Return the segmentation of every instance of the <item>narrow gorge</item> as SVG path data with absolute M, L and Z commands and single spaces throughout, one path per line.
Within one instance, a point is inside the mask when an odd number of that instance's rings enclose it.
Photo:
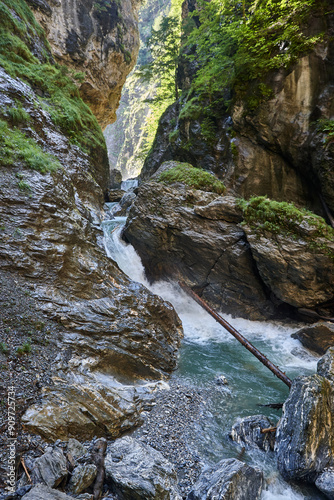
M 328 0 L 303 2 L 299 0 L 182 2 L 119 0 L 0 0 L 0 362 L 1 372 L 0 499 L 49 500 L 133 500 L 210 500 L 318 500 L 334 498 L 334 138 L 334 83 L 333 4 Z M 240 345 L 179 287 L 178 281 L 186 284 L 244 335 L 293 381 L 290 391 Z

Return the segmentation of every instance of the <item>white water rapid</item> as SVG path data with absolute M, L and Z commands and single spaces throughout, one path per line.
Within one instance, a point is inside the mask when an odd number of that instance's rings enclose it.
M 198 437 L 197 450 L 209 463 L 216 462 L 223 458 L 236 457 L 240 449 L 236 451 L 236 445 L 228 439 L 229 430 L 237 418 L 263 413 L 277 423 L 281 412 L 265 408 L 258 408 L 259 404 L 283 402 L 289 393 L 287 387 L 273 375 L 196 303 L 181 290 L 177 284 L 168 282 L 148 283 L 140 258 L 132 246 L 122 241 L 120 237 L 126 218 L 117 217 L 112 220 L 103 222 L 106 252 L 131 279 L 141 283 L 153 292 L 173 304 L 183 324 L 184 332 L 184 339 L 180 357 L 180 365 L 176 374 L 180 379 L 199 387 L 209 386 L 217 375 L 224 375 L 229 381 L 228 388 L 212 398 L 208 405 L 208 416 Z M 314 373 L 316 369 L 317 358 L 309 354 L 297 340 L 291 338 L 291 333 L 301 326 L 296 324 L 292 326 L 276 322 L 257 322 L 224 316 L 227 320 L 286 373 L 292 379 L 298 375 Z M 325 498 L 314 489 L 292 487 L 281 479 L 275 467 L 275 459 L 273 453 L 247 451 L 243 459 L 252 465 L 258 466 L 265 472 L 266 481 L 261 500 L 319 500 Z

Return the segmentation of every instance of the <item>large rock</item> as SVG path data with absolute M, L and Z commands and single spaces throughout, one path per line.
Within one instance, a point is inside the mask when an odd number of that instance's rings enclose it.
M 47 8 L 43 8 L 34 0 L 29 1 L 37 19 L 45 30 L 55 59 L 75 71 L 83 73 L 84 77 L 82 82 L 78 84 L 81 96 L 90 107 L 103 128 L 116 120 L 116 110 L 120 101 L 122 87 L 127 76 L 135 64 L 139 48 L 139 40 L 137 10 L 138 3 L 127 0 L 121 2 L 107 2 L 87 0 L 78 0 L 75 4 L 69 0 L 58 2 L 53 1 L 44 3 Z
M 22 500 L 72 500 L 73 497 L 44 485 L 38 484 L 22 497 Z
M 315 324 L 304 327 L 293 334 L 292 333 L 292 337 L 297 339 L 301 342 L 303 346 L 321 355 L 325 354 L 328 348 L 334 345 L 334 323 L 322 321 Z
M 310 243 L 311 233 L 316 233 L 317 229 L 307 222 L 306 218 L 300 226 L 300 234 L 288 234 L 283 231 L 279 233 L 263 232 L 249 225 L 243 226 L 259 273 L 266 286 L 281 300 L 295 307 L 302 308 L 312 308 L 331 299 L 334 293 L 334 260 L 326 251 L 322 252 L 317 249 L 313 249 Z M 320 237 L 316 237 L 317 245 L 322 245 L 329 250 L 334 251 L 334 242 Z M 301 234 L 305 231 L 305 237 Z
M 91 485 L 95 479 L 97 473 L 97 469 L 96 465 L 92 464 L 84 464 L 78 466 L 73 470 L 71 478 L 68 486 L 69 490 L 75 494 L 79 494 Z
M 333 500 L 334 500 L 334 470 L 332 467 L 331 469 L 327 469 L 319 475 L 315 483 L 317 487 L 328 499 Z
M 319 474 L 327 467 L 333 463 L 334 437 L 334 398 L 333 387 L 327 379 L 317 374 L 309 377 L 299 377 L 295 379 L 291 387 L 290 394 L 283 407 L 283 415 L 277 427 L 275 448 L 277 452 L 278 469 L 286 480 L 300 480 L 314 482 Z
M 257 275 L 251 253 L 243 231 L 236 223 L 242 216 L 233 197 L 221 197 L 216 194 L 197 190 L 179 184 L 168 187 L 161 183 L 152 181 L 141 186 L 136 199 L 130 210 L 124 233 L 126 239 L 132 243 L 142 259 L 148 278 L 154 280 L 166 277 L 181 280 L 196 288 L 202 297 L 212 305 L 237 315 L 257 319 L 269 316 L 273 311 L 273 305 L 267 298 L 262 284 Z
M 50 448 L 47 452 L 40 457 L 35 460 L 31 476 L 33 484 L 41 483 L 53 488 L 57 487 L 67 476 L 67 464 L 66 459 L 61 449 L 55 448 L 54 449 Z
M 125 437 L 115 441 L 113 444 L 108 446 L 107 453 L 105 460 L 106 479 L 107 483 L 120 500 L 182 500 L 177 488 L 177 475 L 172 465 L 165 459 L 161 453 L 135 439 L 129 437 Z
M 271 432 L 267 433 L 262 433 L 261 430 L 272 427 L 274 424 L 266 416 L 260 415 L 246 417 L 241 419 L 234 424 L 231 430 L 231 436 L 232 440 L 240 444 L 252 447 L 257 447 L 265 451 L 272 450 L 274 449 L 275 439 L 275 434 Z
M 187 497 L 187 500 L 211 500 L 215 499 L 224 500 L 256 500 L 260 499 L 262 490 L 263 474 L 258 468 L 254 468 L 236 459 L 227 459 L 221 461 L 214 466 L 209 468 L 201 474 L 194 487 Z

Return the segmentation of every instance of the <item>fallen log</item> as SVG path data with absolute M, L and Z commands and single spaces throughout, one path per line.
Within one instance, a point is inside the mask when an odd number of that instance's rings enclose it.
M 290 388 L 292 383 L 291 379 L 288 378 L 284 372 L 283 372 L 275 365 L 230 324 L 225 320 L 215 311 L 189 287 L 183 282 L 179 282 L 180 287 L 196 301 L 200 305 L 219 323 L 228 331 L 249 351 L 263 364 L 277 377 L 281 380 Z

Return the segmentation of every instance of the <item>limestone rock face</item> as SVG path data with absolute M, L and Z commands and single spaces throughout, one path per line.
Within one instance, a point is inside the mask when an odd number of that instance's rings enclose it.
M 304 346 L 321 355 L 325 354 L 328 348 L 334 346 L 334 323 L 322 321 L 315 324 L 304 327 L 296 332 L 292 336 L 293 338 L 297 338 Z
M 203 298 L 213 305 L 238 315 L 260 318 L 269 313 L 272 306 L 266 297 L 261 283 L 254 272 L 253 261 L 243 230 L 230 220 L 240 219 L 240 212 L 236 208 L 234 200 L 218 196 L 217 194 L 191 189 L 180 184 L 169 187 L 157 182 L 152 181 L 141 186 L 136 199 L 130 210 L 128 221 L 124 233 L 126 239 L 132 243 L 142 259 L 148 276 L 151 280 L 166 277 L 180 279 L 197 288 Z
M 59 1 L 55 0 L 41 3 L 31 0 L 29 3 L 34 12 L 37 19 L 45 30 L 55 60 L 78 72 L 82 72 L 86 75 L 79 87 L 82 98 L 88 104 L 103 128 L 115 121 L 116 117 L 115 113 L 119 103 L 122 87 L 127 76 L 135 64 L 139 48 L 137 2 L 129 0 L 116 1 L 92 0 Z
M 106 478 L 107 483 L 120 500 L 131 500 L 135 498 L 139 500 L 182 500 L 177 488 L 177 475 L 172 465 L 165 459 L 161 453 L 137 440 L 127 436 L 117 440 L 112 444 L 108 446 L 107 453 L 105 460 Z
M 227 459 L 221 461 L 201 474 L 193 489 L 187 497 L 187 500 L 208 500 L 218 498 L 221 500 L 257 500 L 261 497 L 263 474 L 259 469 L 251 467 L 236 459 Z
M 60 358 L 55 362 L 54 371 L 55 383 L 53 389 L 45 389 L 40 405 L 29 409 L 24 419 L 26 427 L 51 440 L 109 434 L 114 436 L 138 423 L 142 400 L 140 394 L 146 399 L 146 388 L 136 387 L 136 380 L 144 378 L 159 379 L 175 368 L 181 325 L 172 307 L 137 284 L 130 281 L 106 255 L 100 225 L 103 214 L 103 190 L 107 188 L 108 166 L 105 156 L 91 158 L 71 142 L 52 122 L 47 106 L 37 106 L 38 97 L 29 86 L 0 70 L 0 112 L 19 101 L 31 118 L 30 127 L 25 132 L 60 162 L 59 170 L 44 173 L 30 169 L 18 160 L 11 164 L 1 163 L 0 204 L 1 231 L 0 248 L 0 269 L 23 277 L 40 311 L 63 324 L 65 328 L 64 338 L 59 345 Z M 124 388 L 119 380 L 127 382 Z
M 299 377 L 295 379 L 290 390 L 290 394 L 283 407 L 283 415 L 278 425 L 276 436 L 276 443 L 275 448 L 277 453 L 278 469 L 286 480 L 300 480 L 314 482 L 319 474 L 327 467 L 333 464 L 334 436 L 333 429 L 334 403 L 333 387 L 327 379 L 317 374 L 310 377 Z

